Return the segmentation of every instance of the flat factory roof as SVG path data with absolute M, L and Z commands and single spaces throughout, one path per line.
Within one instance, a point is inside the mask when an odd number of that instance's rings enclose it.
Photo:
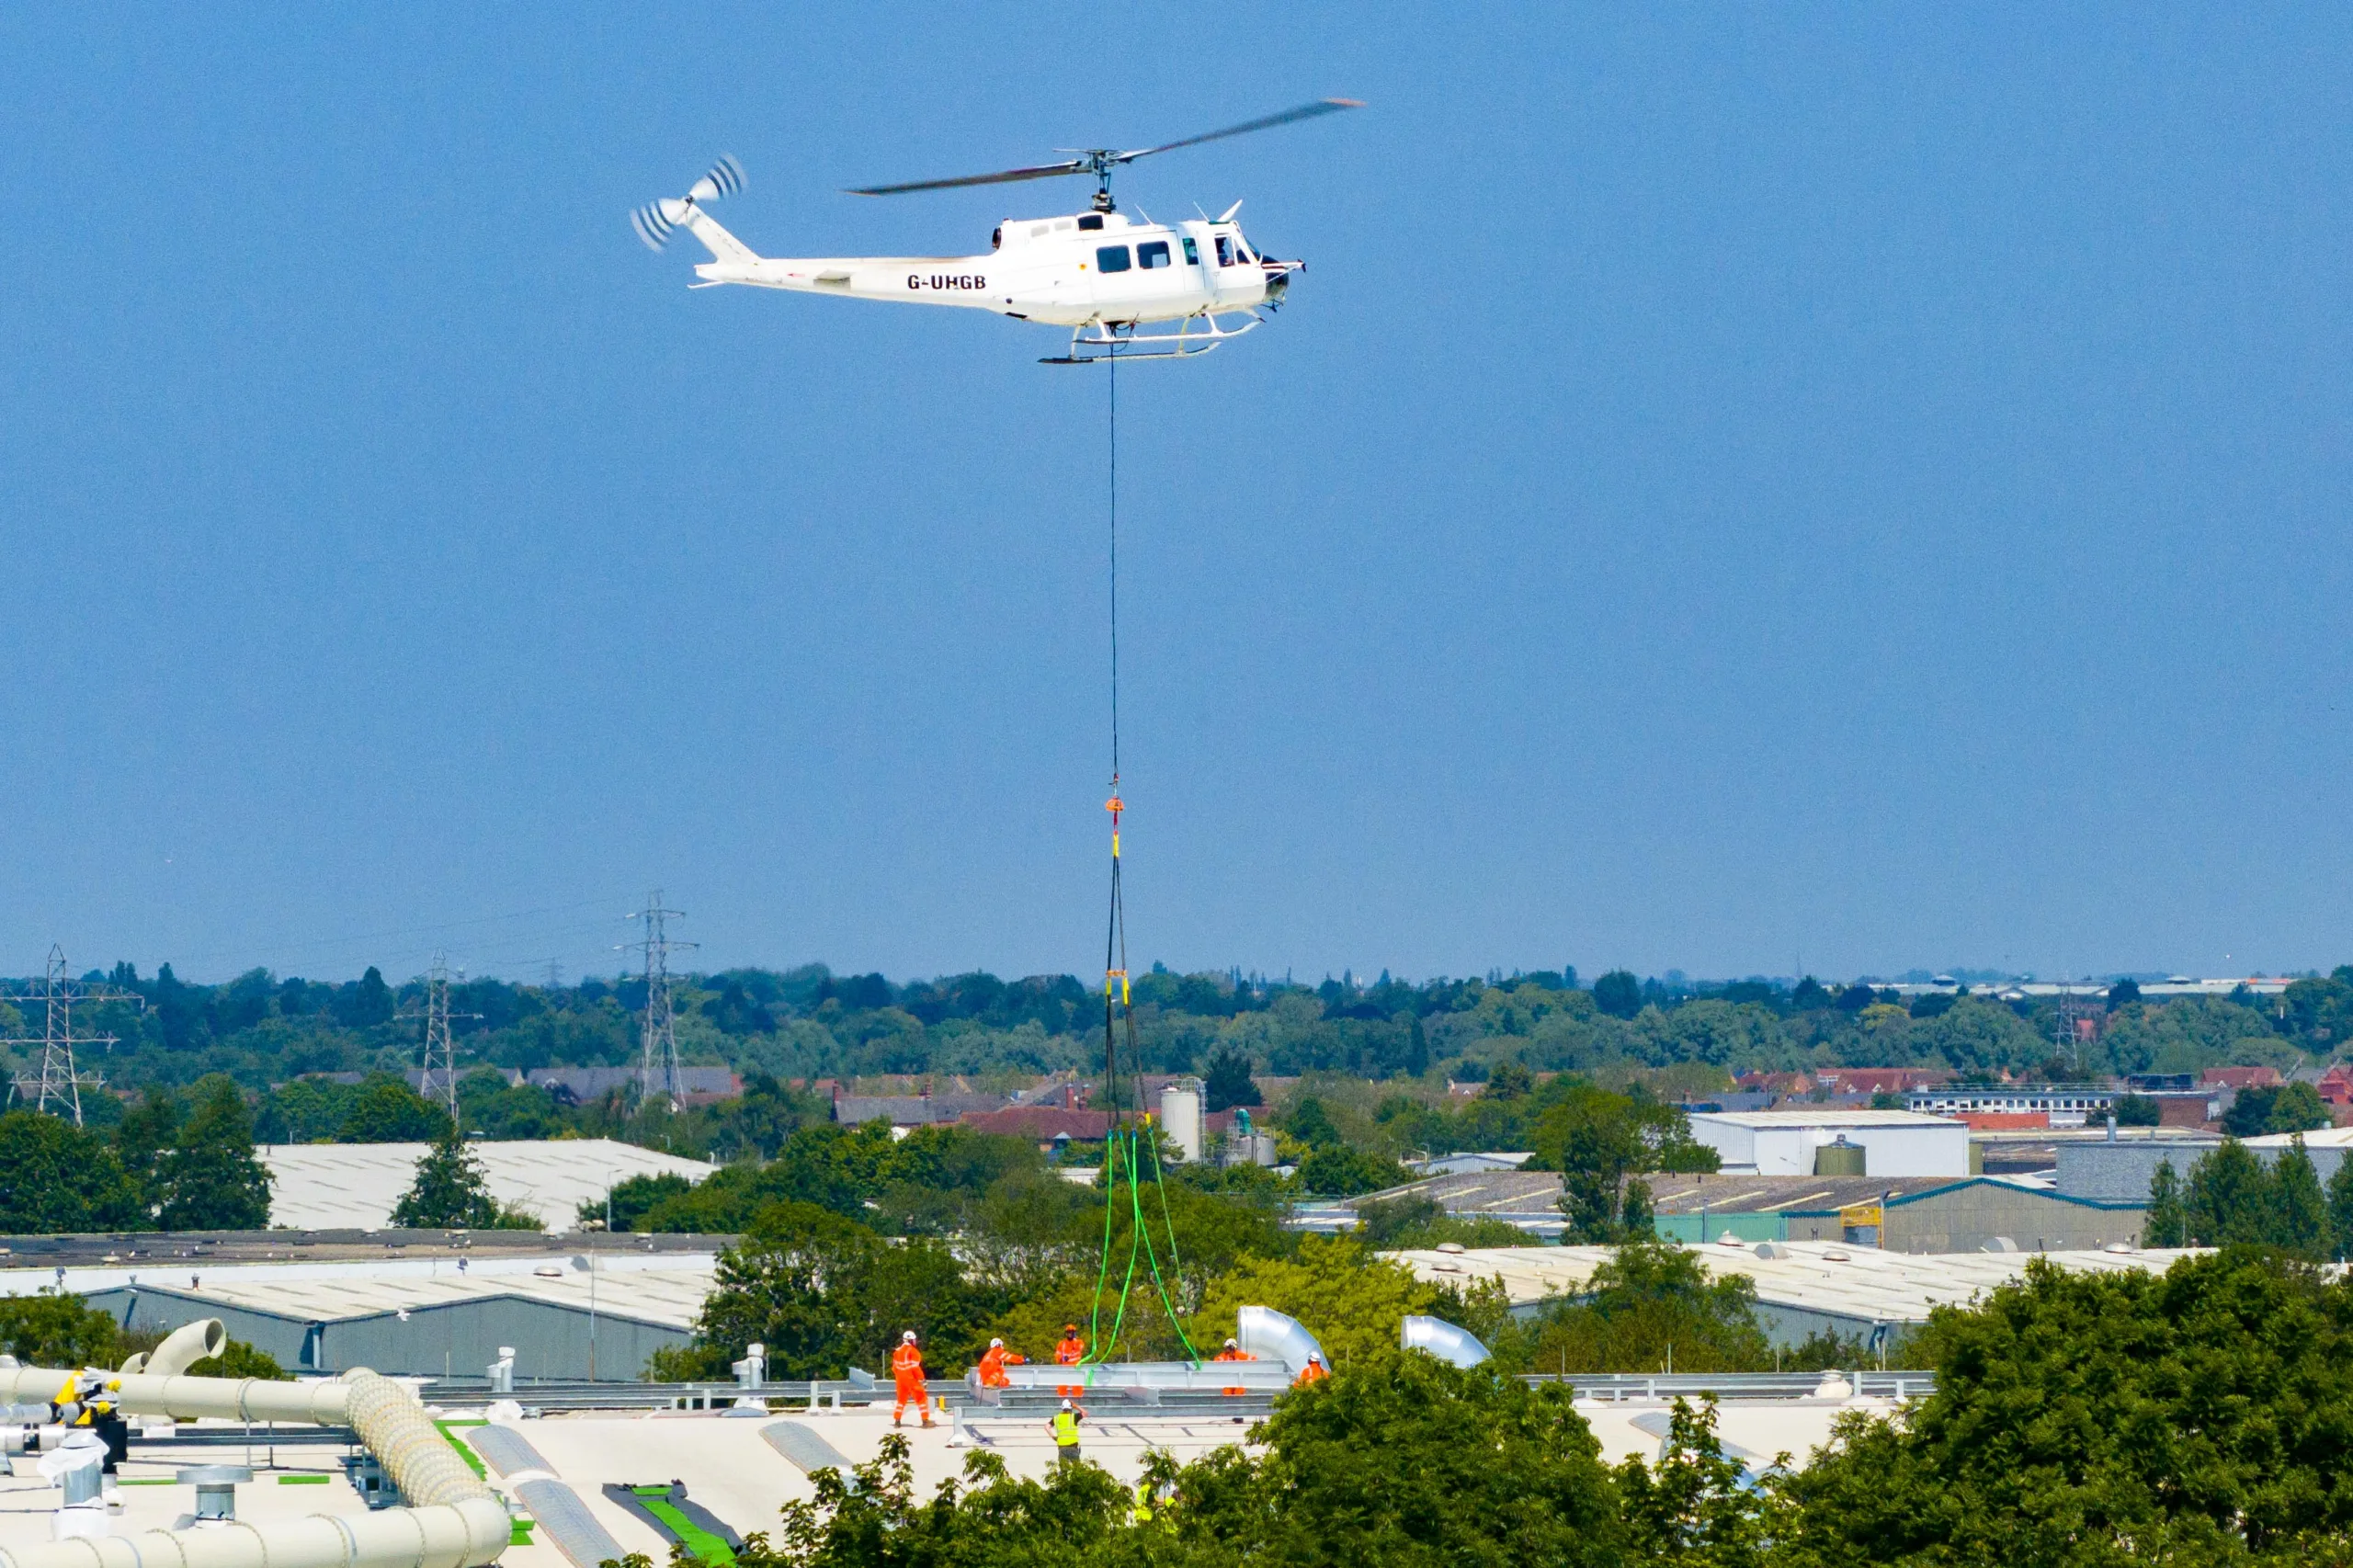
M 250 1265 L 222 1267 L 172 1266 L 68 1268 L 62 1287 L 75 1294 L 134 1288 L 310 1323 L 328 1323 L 503 1297 L 529 1299 L 587 1312 L 593 1292 L 600 1315 L 688 1330 L 712 1287 L 716 1256 L 707 1254 L 597 1255 L 593 1288 L 590 1272 L 568 1260 L 529 1256 L 455 1261 L 445 1258 Z M 20 1295 L 60 1285 L 55 1269 L 0 1269 L 0 1295 Z
M 501 1204 L 535 1214 L 548 1230 L 572 1230 L 581 1205 L 600 1202 L 612 1186 L 632 1176 L 675 1174 L 698 1182 L 716 1171 L 715 1165 L 606 1139 L 473 1142 L 467 1148 L 481 1165 L 489 1190 Z M 414 1182 L 415 1167 L 430 1145 L 407 1143 L 262 1145 L 255 1152 L 272 1176 L 271 1223 L 299 1229 L 382 1228 L 390 1226 L 393 1209 Z
M 1949 1129 L 1963 1125 L 1951 1119 L 1908 1111 L 1859 1108 L 1822 1108 L 1817 1109 L 1711 1112 L 1692 1112 L 1689 1119 L 1734 1125 L 1760 1131 L 1811 1127 L 1865 1127 Z
M 1743 1274 L 1754 1280 L 1759 1302 L 1871 1322 L 1917 1323 L 1938 1305 L 1958 1305 L 2021 1276 L 2029 1259 L 2040 1256 L 2064 1268 L 2086 1271 L 2133 1269 L 2161 1273 L 2187 1253 L 2174 1249 L 2082 1252 L 1906 1255 L 1849 1244 L 1792 1242 L 1771 1244 L 1778 1256 L 1759 1258 L 1754 1246 L 1714 1242 L 1694 1249 L 1712 1275 Z M 1420 1250 L 1385 1254 L 1430 1283 L 1457 1285 L 1479 1279 L 1498 1279 L 1514 1307 L 1581 1294 L 1597 1267 L 1615 1255 L 1608 1246 L 1474 1248 L 1455 1254 Z

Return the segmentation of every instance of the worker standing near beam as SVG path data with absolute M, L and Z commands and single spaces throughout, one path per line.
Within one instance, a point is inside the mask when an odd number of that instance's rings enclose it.
M 1074 1468 L 1080 1460 L 1080 1426 L 1087 1414 L 1069 1399 L 1063 1399 L 1059 1409 L 1049 1424 L 1056 1445 L 1058 1464 L 1064 1469 Z
M 921 1415 L 923 1427 L 934 1426 L 926 1384 L 922 1358 L 915 1332 L 911 1329 L 904 1332 L 901 1345 L 893 1351 L 891 1363 L 895 1384 L 894 1427 L 900 1426 L 908 1403 L 913 1403 Z
M 1065 1326 L 1063 1339 L 1057 1345 L 1054 1353 L 1054 1363 L 1064 1366 L 1076 1366 L 1084 1362 L 1086 1353 L 1086 1343 L 1080 1336 L 1075 1323 L 1068 1323 Z M 1076 1396 L 1084 1391 L 1078 1385 L 1060 1385 L 1056 1392 L 1066 1396 Z

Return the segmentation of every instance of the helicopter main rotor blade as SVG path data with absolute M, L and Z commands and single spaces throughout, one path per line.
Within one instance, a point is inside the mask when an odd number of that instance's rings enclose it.
M 1362 101 L 1339 98 L 1327 98 L 1217 131 L 1148 148 L 1120 153 L 1115 161 L 1125 163 L 1142 157 L 1238 135 L 1256 131 L 1362 106 Z
M 1059 164 L 1014 169 L 987 174 L 849 189 L 845 193 L 872 196 L 880 196 L 1053 177 L 1089 172 L 1089 164 L 1074 160 Z

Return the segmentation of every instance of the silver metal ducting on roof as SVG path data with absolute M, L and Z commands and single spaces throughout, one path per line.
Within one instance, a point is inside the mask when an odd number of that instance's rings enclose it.
M 1434 1316 L 1408 1315 L 1401 1319 L 1400 1338 L 1401 1348 L 1421 1350 L 1461 1368 L 1472 1368 L 1491 1358 L 1491 1353 L 1483 1343 L 1465 1330 Z
M 1245 1305 L 1239 1308 L 1236 1338 L 1240 1347 L 1257 1358 L 1280 1361 L 1294 1378 L 1304 1369 L 1312 1352 L 1328 1368 L 1331 1362 L 1313 1335 L 1294 1319 L 1266 1306 Z

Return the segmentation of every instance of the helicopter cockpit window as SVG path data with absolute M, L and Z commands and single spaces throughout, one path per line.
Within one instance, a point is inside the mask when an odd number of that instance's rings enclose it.
M 1221 268 L 1235 265 L 1233 242 L 1230 236 L 1222 234 L 1215 237 L 1215 246 L 1217 264 Z
M 1099 231 L 1105 226 L 1101 214 L 1086 214 L 1079 217 L 1077 221 L 1077 227 L 1084 231 Z
M 1098 270 L 1106 274 L 1128 271 L 1132 264 L 1129 246 L 1122 244 L 1098 247 L 1096 253 Z
M 1188 266 L 1198 266 L 1199 258 L 1195 238 L 1188 236 L 1181 240 L 1186 261 Z
M 1137 248 L 1138 265 L 1144 269 L 1165 268 L 1171 265 L 1170 246 L 1166 241 L 1154 241 L 1140 244 Z

